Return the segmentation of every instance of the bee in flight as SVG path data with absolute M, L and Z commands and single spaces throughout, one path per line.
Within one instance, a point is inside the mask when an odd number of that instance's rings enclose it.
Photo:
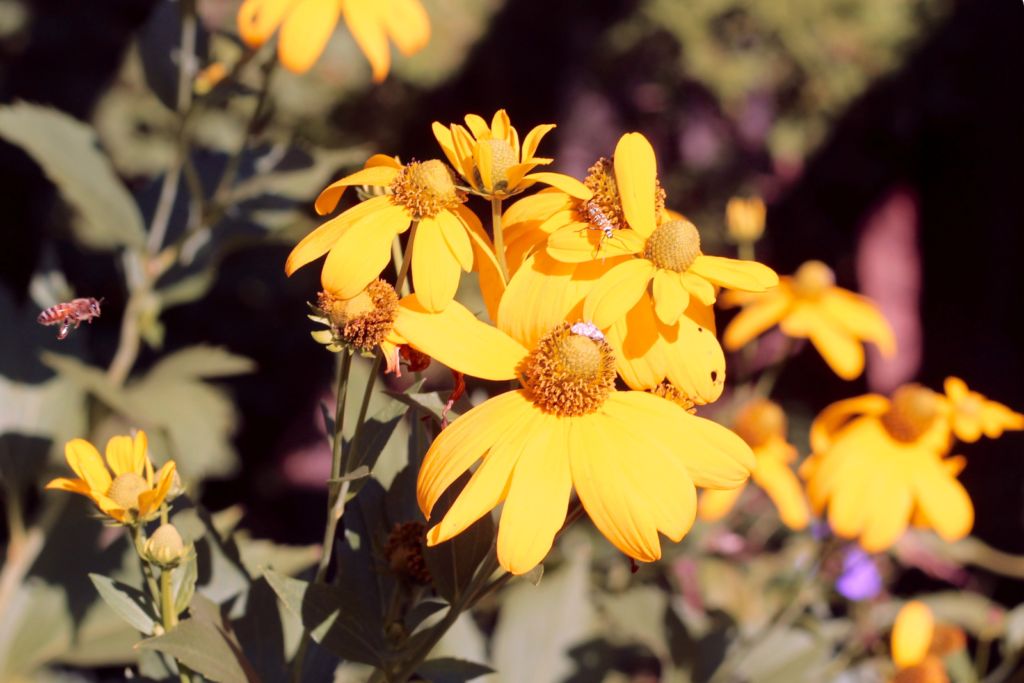
M 590 230 L 597 230 L 603 233 L 599 240 L 597 247 L 594 253 L 594 258 L 600 251 L 601 247 L 605 242 L 615 239 L 623 241 L 614 234 L 614 227 L 598 205 L 592 201 L 588 201 L 582 208 L 589 222 L 585 229 Z
M 101 315 L 100 308 L 103 298 L 98 300 L 94 298 L 78 298 L 66 303 L 61 303 L 41 312 L 37 319 L 40 324 L 47 325 L 62 323 L 58 339 L 63 339 L 67 336 L 71 323 L 77 329 L 81 322 L 86 321 L 91 323 L 92 319 Z

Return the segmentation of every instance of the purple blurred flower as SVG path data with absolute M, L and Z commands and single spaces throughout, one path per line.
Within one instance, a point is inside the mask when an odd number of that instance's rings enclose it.
M 857 547 L 848 548 L 843 561 L 843 572 L 837 580 L 835 585 L 838 592 L 847 598 L 854 601 L 861 601 L 873 598 L 882 590 L 882 579 L 871 557 Z

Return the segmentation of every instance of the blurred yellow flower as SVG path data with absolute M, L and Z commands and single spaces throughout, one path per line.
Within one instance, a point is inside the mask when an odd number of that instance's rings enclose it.
M 430 36 L 430 21 L 419 0 L 245 0 L 239 10 L 237 20 L 240 37 L 251 47 L 257 48 L 265 43 L 280 26 L 278 53 L 282 65 L 295 73 L 305 73 L 321 55 L 342 14 L 357 43 L 371 64 L 374 80 L 379 83 L 386 78 L 390 67 L 390 39 L 403 55 L 409 56 L 419 51 L 428 43 Z
M 596 527 L 621 551 L 638 560 L 653 561 L 662 556 L 658 531 L 677 542 L 690 529 L 696 513 L 696 486 L 731 489 L 745 482 L 755 463 L 749 447 L 735 434 L 711 421 L 693 416 L 674 402 L 649 393 L 615 390 L 615 353 L 592 324 L 562 322 L 540 334 L 531 346 L 479 321 L 456 301 L 439 314 L 430 314 L 411 296 L 404 299 L 396 329 L 414 348 L 461 372 L 492 380 L 519 378 L 524 387 L 485 401 L 444 429 L 426 454 L 418 479 L 418 501 L 428 518 L 439 497 L 457 477 L 482 458 L 468 484 L 443 519 L 428 532 L 427 543 L 432 546 L 453 537 L 503 501 L 497 543 L 500 565 L 516 575 L 529 571 L 544 558 L 565 519 L 573 486 Z
M 756 399 L 745 404 L 737 415 L 734 429 L 752 449 L 758 464 L 752 475 L 752 480 L 766 492 L 779 511 L 781 520 L 791 529 L 800 530 L 805 529 L 809 521 L 809 508 L 800 481 L 790 466 L 797 458 L 796 449 L 786 442 L 787 419 L 780 405 L 765 399 Z M 732 508 L 745 486 L 730 490 L 709 490 L 701 494 L 698 509 L 698 516 L 705 521 L 716 521 L 725 516 Z
M 935 627 L 934 617 L 927 605 L 916 600 L 907 602 L 900 610 L 896 617 L 892 633 L 892 654 L 894 662 L 901 668 L 905 668 L 920 663 L 928 653 Z
M 729 236 L 736 242 L 755 242 L 760 239 L 764 231 L 766 215 L 766 207 L 761 197 L 753 196 L 748 198 L 736 197 L 731 198 L 727 204 L 726 211 L 726 224 Z
M 945 664 L 941 658 L 932 654 L 928 654 L 918 663 L 898 671 L 893 679 L 892 683 L 950 683 Z
M 90 498 L 104 514 L 123 524 L 134 525 L 155 517 L 174 480 L 175 462 L 169 461 L 154 474 L 152 463 L 147 454 L 147 441 L 144 432 L 139 431 L 134 440 L 128 436 L 115 436 L 108 441 L 106 448 L 106 461 L 114 475 L 112 478 L 96 448 L 84 439 L 74 439 L 65 445 L 65 454 L 69 465 L 79 478 L 75 479 L 58 478 L 51 481 L 45 488 L 75 492 Z
M 802 265 L 793 277 L 782 277 L 778 287 L 764 294 L 729 292 L 723 295 L 721 301 L 723 308 L 745 305 L 726 328 L 723 339 L 725 349 L 732 351 L 738 350 L 762 333 L 777 324 L 785 335 L 795 338 L 809 338 L 831 368 L 843 379 L 851 380 L 859 376 L 864 368 L 864 356 L 861 341 L 870 341 L 877 345 L 884 356 L 891 357 L 896 349 L 892 327 L 869 299 L 836 286 L 833 271 L 820 261 L 808 261 Z
M 949 407 L 943 397 L 920 385 L 910 384 L 897 389 L 891 400 L 879 395 L 871 394 L 838 402 L 825 409 L 813 422 L 810 435 L 813 454 L 800 468 L 813 509 L 821 515 L 827 506 L 830 525 L 836 534 L 845 538 L 857 538 L 865 552 L 884 551 L 900 538 L 911 520 L 917 526 L 933 528 L 946 541 L 955 541 L 967 535 L 973 525 L 974 512 L 970 497 L 955 477 L 965 464 L 962 457 L 943 458 L 950 446 Z
M 322 271 L 321 280 L 324 290 L 336 299 L 353 299 L 380 275 L 391 259 L 391 245 L 395 236 L 408 230 L 413 221 L 419 221 L 411 255 L 413 280 L 420 302 L 432 311 L 441 311 L 451 301 L 459 285 L 461 272 L 475 270 L 493 287 L 484 294 L 490 306 L 495 308 L 503 290 L 501 277 L 490 240 L 476 216 L 463 205 L 466 195 L 455 187 L 455 173 L 441 161 L 413 162 L 404 166 L 386 155 L 375 155 L 368 160 L 364 169 L 332 184 L 321 193 L 314 206 L 321 215 L 334 210 L 346 187 L 354 185 L 388 186 L 394 193 L 372 197 L 344 212 L 313 231 L 292 250 L 284 270 L 289 276 L 300 267 L 329 252 Z
M 571 177 L 555 173 L 539 173 L 528 175 L 536 166 L 550 164 L 552 159 L 535 157 L 535 153 L 544 135 L 554 128 L 555 124 L 545 124 L 532 129 L 521 146 L 518 134 L 504 109 L 494 113 L 490 127 L 481 116 L 470 114 L 464 117 L 468 128 L 453 123 L 447 128 L 438 122 L 433 123 L 434 135 L 454 168 L 468 184 L 472 192 L 489 199 L 508 197 L 517 194 L 537 182 L 541 182 L 576 193 L 585 192 L 581 184 Z
M 1013 411 L 998 402 L 987 400 L 985 396 L 969 390 L 965 382 L 955 377 L 950 377 L 945 380 L 944 388 L 946 395 L 953 407 L 951 418 L 952 428 L 957 437 L 966 442 L 972 443 L 977 441 L 983 432 L 988 438 L 998 438 L 1006 430 L 1024 430 L 1024 415 Z

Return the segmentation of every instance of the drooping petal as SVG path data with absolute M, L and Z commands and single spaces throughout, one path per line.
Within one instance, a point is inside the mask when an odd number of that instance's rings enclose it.
M 708 522 L 715 522 L 725 517 L 732 509 L 746 487 L 742 485 L 734 489 L 724 490 L 711 489 L 703 491 L 700 495 L 698 506 L 698 517 L 702 520 Z
M 572 485 L 567 449 L 569 445 L 568 432 L 572 420 L 542 413 L 542 419 L 531 431 L 529 439 L 516 465 L 502 511 L 497 537 L 497 554 L 501 566 L 511 573 L 519 575 L 529 571 L 544 559 L 565 519 Z
M 551 130 L 555 128 L 555 124 L 545 124 L 535 127 L 528 133 L 522 147 L 521 161 L 525 162 L 534 158 L 542 138 Z
M 441 313 L 432 313 L 425 308 L 415 293 L 401 300 L 395 330 L 415 348 L 451 368 L 472 376 L 496 381 L 516 378 L 516 368 L 528 353 L 527 349 L 499 329 L 482 322 L 458 302 L 452 301 Z
M 92 490 L 86 482 L 80 479 L 57 478 L 49 482 L 45 487 L 47 489 L 54 489 L 68 491 L 84 495 L 88 497 L 92 497 Z
M 618 371 L 627 385 L 633 390 L 642 390 L 653 389 L 663 381 L 666 375 L 666 364 L 661 340 L 650 297 L 645 291 L 632 309 L 605 331 L 607 341 L 614 348 Z
M 280 31 L 278 43 L 278 53 L 281 64 L 294 73 L 305 73 L 316 61 L 322 53 L 337 24 L 342 8 L 337 0 L 300 0 L 284 21 Z
M 329 251 L 353 224 L 381 210 L 393 205 L 393 197 L 383 196 L 373 198 L 359 204 L 322 225 L 304 238 L 290 253 L 285 266 L 285 273 L 289 276 L 299 268 L 319 258 Z
M 503 501 L 508 494 L 513 469 L 545 416 L 541 410 L 535 407 L 526 412 L 517 428 L 510 431 L 491 447 L 459 496 L 442 521 L 427 532 L 427 541 L 430 546 L 446 541 L 464 530 Z
M 948 542 L 956 541 L 966 536 L 973 526 L 974 510 L 970 497 L 962 485 L 946 471 L 938 460 L 922 457 L 915 465 L 914 493 L 917 502 L 939 536 Z
M 851 470 L 864 469 L 860 466 L 864 458 L 871 458 L 877 453 L 885 453 L 890 451 L 893 443 L 875 417 L 861 417 L 854 420 L 842 429 L 842 438 L 837 439 L 828 451 L 812 457 L 801 468 L 801 475 L 806 477 L 808 497 L 814 510 L 820 514 L 837 488 L 845 486 Z
M 820 303 L 826 313 L 850 334 L 860 339 L 872 342 L 877 345 L 883 356 L 892 357 L 896 352 L 896 341 L 891 325 L 873 303 L 868 299 L 839 288 L 832 288 L 821 295 Z
M 704 317 L 703 312 L 711 309 L 692 298 L 686 311 L 673 326 L 659 325 L 659 332 L 663 340 L 666 376 L 673 385 L 697 403 L 712 403 L 722 395 L 726 374 L 726 366 L 724 353 L 712 330 L 695 321 Z
M 355 40 L 371 65 L 374 81 L 380 84 L 386 77 L 390 68 L 390 50 L 384 23 L 380 15 L 380 10 L 375 3 L 355 0 L 341 0 L 340 6 L 347 24 Z M 330 0 L 338 5 L 338 0 Z
M 495 256 L 493 244 L 475 214 L 462 204 L 456 210 L 456 214 L 467 232 L 468 237 L 471 243 L 473 258 L 472 270 L 479 274 L 479 285 L 488 313 L 489 318 L 493 321 L 497 319 L 499 306 L 506 288 L 506 284 Z
M 666 325 L 674 325 L 681 316 L 689 304 L 689 293 L 682 285 L 678 274 L 664 269 L 658 269 L 654 275 L 653 290 L 653 299 L 657 316 Z
M 412 255 L 412 270 L 414 287 L 420 303 L 430 312 L 441 312 L 452 300 L 458 288 L 461 272 L 460 266 L 444 238 L 441 228 L 436 218 L 424 218 L 419 224 Z
M 547 333 L 555 325 L 563 321 L 572 307 L 567 300 L 567 292 L 575 268 L 574 264 L 565 264 L 555 260 L 542 251 L 528 258 L 512 278 L 501 300 L 497 320 L 498 328 L 525 347 L 532 349 L 542 335 Z
M 426 46 L 430 39 L 431 29 L 429 18 L 419 0 L 390 0 L 390 5 L 387 10 L 381 13 L 387 32 L 401 53 L 406 56 L 414 54 Z
M 834 403 L 825 408 L 813 421 L 810 432 L 810 444 L 814 453 L 822 454 L 830 449 L 835 434 L 854 417 L 858 415 L 881 415 L 889 409 L 890 403 L 886 397 L 876 394 L 869 394 L 843 400 Z
M 777 324 L 786 314 L 791 306 L 792 300 L 788 290 L 780 287 L 778 292 L 773 291 L 760 295 L 757 300 L 748 305 L 734 317 L 726 328 L 723 338 L 723 343 L 726 349 L 733 351 L 740 349 L 765 331 Z
M 967 443 L 974 443 L 978 441 L 982 434 L 982 426 L 981 421 L 978 417 L 964 414 L 956 411 L 952 416 L 952 426 L 957 438 Z
M 809 522 L 809 508 L 801 485 L 796 475 L 784 461 L 771 457 L 758 458 L 757 468 L 753 474 L 754 480 L 769 496 L 778 510 L 783 523 L 792 529 L 798 531 L 806 528 Z
M 700 302 L 706 306 L 714 304 L 716 300 L 716 294 L 714 286 L 703 278 L 688 272 L 680 274 L 679 278 L 682 285 L 690 295 L 696 297 Z
M 432 124 L 432 130 L 438 142 L 442 148 L 451 165 L 456 169 L 460 169 L 461 165 L 460 160 L 456 152 L 451 130 L 436 121 Z
M 554 258 L 560 261 L 570 263 L 579 263 L 607 257 L 635 254 L 643 250 L 643 242 L 630 230 L 617 231 L 612 238 L 607 238 L 601 230 L 591 228 L 585 223 L 573 222 L 556 231 L 548 238 L 547 251 Z
M 245 0 L 238 11 L 237 22 L 239 35 L 246 44 L 253 48 L 257 48 L 266 42 L 276 30 L 287 13 L 300 0 Z
M 614 167 L 619 196 L 626 219 L 630 227 L 645 238 L 649 237 L 657 227 L 655 199 L 657 164 L 653 148 L 644 136 L 638 133 L 629 133 L 620 138 L 614 153 Z
M 860 375 L 864 366 L 864 353 L 860 342 L 812 303 L 800 301 L 792 309 L 787 316 L 780 321 L 780 328 L 788 337 L 808 337 L 834 372 L 844 379 L 851 380 Z
M 606 329 L 628 312 L 638 301 L 657 270 L 653 264 L 645 259 L 633 259 L 617 265 L 602 276 L 587 296 L 584 308 L 584 317 L 592 322 L 600 329 Z
M 337 298 L 348 299 L 356 296 L 373 280 L 377 278 L 390 260 L 393 237 L 408 228 L 411 219 L 403 206 L 390 204 L 351 225 L 331 249 L 323 268 L 321 278 L 322 287 Z
M 158 509 L 163 502 L 173 482 L 176 469 L 175 461 L 168 461 L 157 473 L 157 484 L 154 489 L 145 491 L 138 495 L 139 516 L 144 517 Z
M 420 509 L 428 519 L 433 508 L 438 499 L 450 485 L 478 459 L 516 427 L 535 407 L 525 391 L 521 390 L 502 394 L 486 401 L 457 419 L 436 438 L 425 456 L 417 479 L 417 499 Z
M 320 193 L 315 203 L 315 207 L 319 215 L 325 215 L 334 210 L 347 187 L 356 185 L 389 186 L 398 175 L 400 168 L 379 163 L 372 166 L 368 163 L 367 167 L 359 171 L 333 183 Z M 375 155 L 370 161 L 383 157 L 394 163 L 394 160 L 383 155 Z M 378 197 L 364 202 L 359 206 L 364 206 L 372 201 L 386 198 Z
M 92 444 L 85 440 L 76 438 L 68 442 L 65 447 L 65 454 L 68 464 L 81 480 L 85 481 L 91 490 L 105 494 L 112 483 L 112 479 L 98 451 Z
M 751 292 L 764 292 L 768 288 L 778 284 L 778 277 L 773 270 L 762 264 L 751 261 L 744 261 L 715 256 L 699 255 L 690 267 L 688 271 L 722 287 Z
M 588 201 L 593 197 L 593 193 L 581 182 L 569 176 L 561 174 L 549 172 L 542 172 L 530 174 L 524 177 L 524 181 L 540 182 L 554 187 L 579 200 Z
M 474 259 L 472 245 L 467 232 L 469 228 L 462 221 L 460 215 L 447 211 L 442 211 L 434 218 L 452 254 L 465 272 L 472 270 Z

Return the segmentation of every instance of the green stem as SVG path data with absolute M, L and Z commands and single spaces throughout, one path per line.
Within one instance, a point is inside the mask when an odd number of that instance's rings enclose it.
M 144 552 L 145 538 L 140 526 L 128 526 L 129 533 L 139 558 L 143 574 L 146 581 L 155 604 L 161 604 L 161 592 L 151 567 L 145 559 Z
M 172 581 L 172 570 L 168 569 L 164 569 L 161 574 L 160 580 L 161 600 L 161 616 L 165 631 L 170 632 L 177 624 L 177 615 L 175 611 Z
M 502 200 L 499 198 L 492 198 L 491 202 L 492 214 L 492 229 L 494 240 L 495 255 L 499 265 L 505 285 L 509 282 L 509 277 L 504 248 L 503 241 L 502 212 Z
M 742 241 L 737 244 L 738 257 L 740 260 L 751 261 L 755 261 L 755 251 L 754 242 L 750 241 Z
M 404 260 L 400 237 L 396 235 L 393 240 L 392 245 L 392 254 L 393 262 L 400 265 Z M 400 286 L 396 286 L 396 291 L 398 292 L 399 296 L 403 298 L 409 295 L 411 291 L 408 280 L 404 279 Z

